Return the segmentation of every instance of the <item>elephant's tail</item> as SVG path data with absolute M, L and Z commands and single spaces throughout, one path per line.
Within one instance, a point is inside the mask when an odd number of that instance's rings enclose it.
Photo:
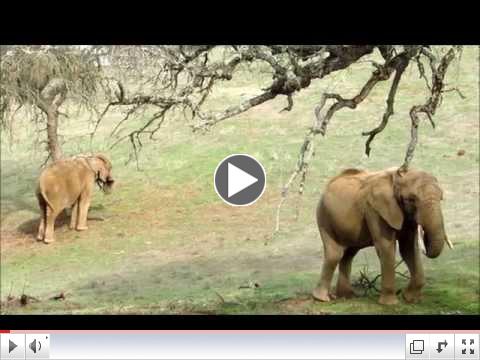
M 40 185 L 37 190 L 37 197 L 42 200 L 45 204 L 47 206 L 52 210 L 54 209 L 52 205 L 49 201 L 44 191 Z

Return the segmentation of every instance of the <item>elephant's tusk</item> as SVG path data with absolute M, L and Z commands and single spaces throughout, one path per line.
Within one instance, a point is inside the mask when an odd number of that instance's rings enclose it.
M 446 242 L 450 249 L 453 249 L 453 244 L 448 238 L 447 236 L 446 238 Z
M 420 226 L 418 226 L 419 240 L 421 239 L 423 241 L 419 241 L 419 243 L 423 253 L 426 255 L 426 251 L 424 247 L 423 240 L 423 236 L 424 232 L 422 227 Z M 445 237 L 445 241 L 451 250 L 452 249 L 454 248 L 453 243 L 449 240 L 447 236 Z
M 426 250 L 424 244 L 424 232 L 421 226 L 419 225 L 417 229 L 418 233 L 418 244 L 420 249 L 422 253 L 426 256 Z

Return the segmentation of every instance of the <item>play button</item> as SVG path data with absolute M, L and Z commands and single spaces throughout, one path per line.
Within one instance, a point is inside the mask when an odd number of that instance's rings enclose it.
M 11 353 L 14 349 L 18 347 L 18 345 L 17 345 L 13 342 L 10 340 L 9 341 L 9 353 Z
M 254 158 L 245 154 L 235 154 L 229 156 L 220 162 L 215 171 L 214 178 L 214 182 L 215 190 L 220 197 L 228 204 L 234 206 L 244 206 L 252 204 L 261 197 L 265 189 L 266 181 L 266 175 L 263 166 Z
M 234 195 L 245 189 L 258 181 L 258 179 L 234 165 L 228 162 L 228 198 L 230 198 Z
M 4 334 L 0 334 L 0 359 L 11 360 L 16 360 L 25 359 L 25 334 L 9 333 Z

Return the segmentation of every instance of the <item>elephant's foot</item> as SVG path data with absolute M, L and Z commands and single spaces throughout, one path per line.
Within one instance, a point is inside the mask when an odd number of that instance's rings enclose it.
M 75 225 L 74 224 L 70 224 L 69 227 L 70 230 L 74 230 L 75 229 Z
M 43 241 L 45 244 L 49 244 L 55 242 L 55 239 L 53 238 L 49 238 L 45 237 L 43 240 Z
M 332 294 L 330 294 L 328 290 L 318 287 L 313 290 L 312 295 L 315 299 L 324 302 L 328 302 L 335 299 L 336 297 Z
M 410 290 L 407 288 L 402 292 L 402 296 L 406 303 L 417 303 L 421 301 L 422 297 L 421 291 L 419 290 Z
M 345 298 L 349 299 L 351 298 L 358 297 L 358 296 L 351 287 L 337 287 L 336 292 L 336 296 L 339 298 Z
M 391 295 L 384 295 L 382 294 L 379 299 L 379 303 L 383 305 L 394 305 L 398 304 L 398 299 L 395 294 Z
M 86 226 L 77 226 L 76 229 L 78 231 L 84 231 L 88 229 L 88 226 L 84 225 Z
M 39 227 L 38 232 L 37 230 L 37 235 L 36 237 L 37 241 L 43 241 L 43 240 L 45 236 L 45 228 L 43 227 Z

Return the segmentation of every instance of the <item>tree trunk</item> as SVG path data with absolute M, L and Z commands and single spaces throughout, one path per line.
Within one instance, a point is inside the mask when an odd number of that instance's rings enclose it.
M 47 116 L 47 141 L 49 154 L 53 161 L 57 161 L 63 156 L 58 138 L 58 116 L 59 114 L 58 109 L 63 103 L 65 101 L 67 90 L 65 83 L 62 79 L 56 78 L 49 81 L 41 93 L 38 100 L 38 106 Z
M 58 141 L 58 111 L 51 109 L 47 113 L 47 134 L 48 150 L 51 157 L 53 161 L 57 161 L 62 157 L 62 153 L 60 145 Z

